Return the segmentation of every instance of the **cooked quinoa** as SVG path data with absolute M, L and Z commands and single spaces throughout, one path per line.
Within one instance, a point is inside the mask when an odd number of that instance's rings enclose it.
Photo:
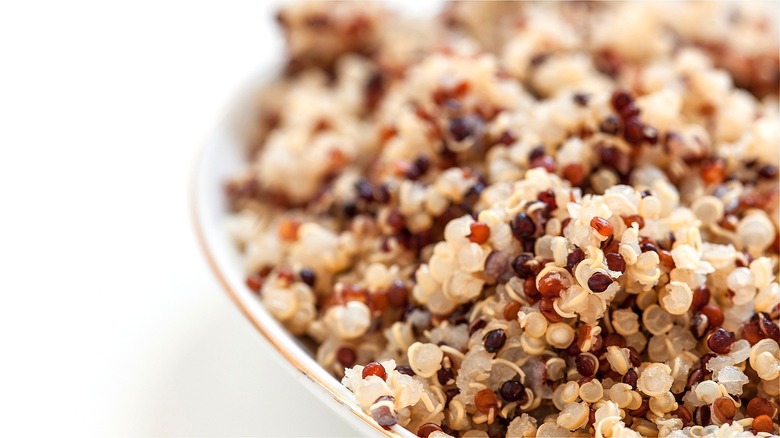
M 248 284 L 271 314 L 292 333 L 311 342 L 317 361 L 353 392 L 357 403 L 383 427 L 399 425 L 420 436 L 496 437 L 765 436 L 779 433 L 780 355 L 780 287 L 778 283 L 778 158 L 780 154 L 778 3 L 448 3 L 436 19 L 409 20 L 375 3 L 305 3 L 286 6 L 277 16 L 288 45 L 287 68 L 260 92 L 245 170 L 227 183 L 226 192 L 235 211 L 228 228 L 245 255 Z

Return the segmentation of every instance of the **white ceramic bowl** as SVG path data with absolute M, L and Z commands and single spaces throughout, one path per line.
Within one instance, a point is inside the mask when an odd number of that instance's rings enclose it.
M 253 119 L 255 97 L 265 76 L 261 76 L 237 99 L 235 105 L 204 146 L 195 170 L 192 197 L 195 226 L 201 246 L 212 269 L 225 290 L 266 340 L 278 353 L 277 359 L 282 359 L 285 367 L 314 394 L 321 399 L 343 418 L 367 436 L 414 437 L 411 433 L 397 425 L 391 430 L 385 430 L 362 411 L 351 392 L 318 364 L 304 346 L 284 329 L 261 304 L 256 295 L 245 285 L 242 256 L 229 238 L 225 225 L 229 212 L 223 186 L 228 177 L 245 166 L 244 147 L 248 123 Z

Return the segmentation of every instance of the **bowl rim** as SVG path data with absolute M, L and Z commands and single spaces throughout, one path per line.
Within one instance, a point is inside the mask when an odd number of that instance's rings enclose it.
M 248 287 L 244 283 L 232 282 L 226 272 L 233 263 L 223 257 L 213 246 L 213 239 L 230 239 L 226 229 L 223 236 L 214 236 L 204 224 L 204 208 L 215 208 L 215 206 L 206 206 L 208 199 L 201 186 L 208 177 L 205 160 L 210 150 L 214 149 L 225 140 L 219 138 L 236 130 L 235 117 L 241 105 L 235 104 L 240 99 L 232 99 L 234 104 L 229 112 L 211 132 L 197 150 L 189 181 L 190 215 L 200 249 L 208 265 L 224 291 L 266 341 L 276 351 L 277 357 L 294 366 L 299 373 L 297 380 L 309 381 L 309 391 L 315 392 L 313 385 L 325 390 L 326 394 L 319 393 L 320 398 L 329 398 L 337 402 L 338 406 L 323 400 L 323 402 L 339 412 L 346 421 L 350 418 L 339 405 L 353 415 L 351 425 L 364 433 L 369 432 L 379 436 L 392 437 L 411 437 L 416 436 L 397 424 L 386 430 L 364 412 L 351 393 L 345 394 L 348 390 L 334 377 L 312 359 L 313 366 L 304 362 L 298 355 L 312 356 L 294 341 L 294 337 L 257 301 L 255 306 L 247 302 Z M 253 80 L 254 85 L 241 88 L 245 97 L 257 92 L 258 80 Z M 291 339 L 280 339 L 272 334 L 281 330 Z M 245 292 L 239 292 L 239 288 L 245 288 Z M 272 328 L 266 324 L 271 324 L 277 326 Z

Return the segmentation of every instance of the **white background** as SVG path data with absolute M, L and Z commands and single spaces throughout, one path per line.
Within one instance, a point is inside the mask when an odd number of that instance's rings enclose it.
M 355 432 L 284 372 L 271 350 L 219 288 L 197 247 L 189 215 L 189 180 L 196 153 L 237 92 L 250 77 L 281 60 L 282 42 L 273 20 L 273 4 L 258 2 L 66 2 L 44 1 L 0 2 L 0 373 L 0 436 L 231 436 L 235 435 L 294 436 L 353 436 Z

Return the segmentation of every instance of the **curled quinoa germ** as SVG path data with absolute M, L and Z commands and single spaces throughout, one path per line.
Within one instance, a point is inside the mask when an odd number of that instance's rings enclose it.
M 293 334 L 306 339 L 316 360 L 354 393 L 356 403 L 382 427 L 403 427 L 420 437 L 591 436 L 731 437 L 777 434 L 780 387 L 780 287 L 778 283 L 778 162 L 780 139 L 777 3 L 721 2 L 449 2 L 437 18 L 409 20 L 374 2 L 303 2 L 283 7 L 277 18 L 288 44 L 286 69 L 258 94 L 256 118 L 248 134 L 246 168 L 228 181 L 225 192 L 233 211 L 228 230 L 245 256 L 246 283 L 271 314 Z

